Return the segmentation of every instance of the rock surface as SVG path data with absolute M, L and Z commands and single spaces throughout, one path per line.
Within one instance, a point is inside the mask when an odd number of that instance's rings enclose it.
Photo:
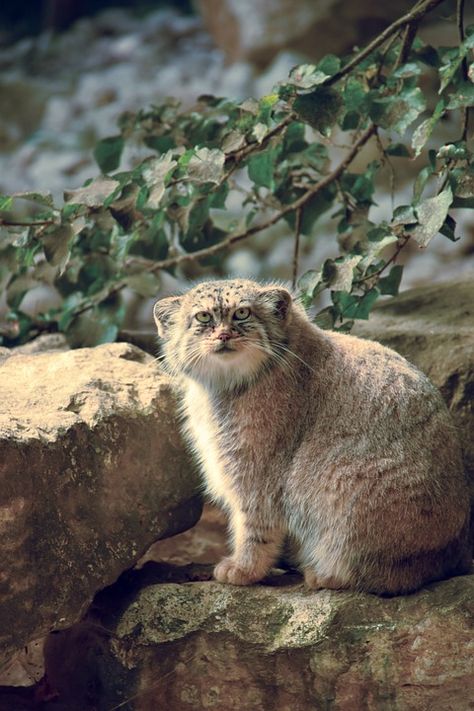
M 280 50 L 286 48 L 296 49 L 317 60 L 328 53 L 339 54 L 351 50 L 352 46 L 374 36 L 393 19 L 403 14 L 412 4 L 407 0 L 401 0 L 388 6 L 369 0 L 356 3 L 349 3 L 338 0 L 261 0 L 257 4 L 251 0 L 198 0 L 197 5 L 210 32 L 217 44 L 232 61 L 245 60 L 264 62 L 269 60 Z
M 469 278 L 410 290 L 376 307 L 372 313 L 368 322 L 358 322 L 353 334 L 376 340 L 394 349 L 424 371 L 440 390 L 459 430 L 467 473 L 471 483 L 474 502 L 474 413 L 473 408 L 474 394 L 474 274 Z
M 409 596 L 384 599 L 369 595 L 330 591 L 308 592 L 295 575 L 286 575 L 250 588 L 233 587 L 207 581 L 187 582 L 200 576 L 195 569 L 161 569 L 161 585 L 143 579 L 136 590 L 132 578 L 121 589 L 121 605 L 110 595 L 99 600 L 109 612 L 90 619 L 82 627 L 51 640 L 47 656 L 61 709 L 70 711 L 121 707 L 128 710 L 219 711 L 286 711 L 318 709 L 385 711 L 469 711 L 474 693 L 474 647 L 472 631 L 474 616 L 474 576 L 465 576 L 438 583 Z M 84 654 L 87 649 L 87 668 L 80 681 L 67 674 Z M 109 638 L 100 640 L 94 628 L 108 629 Z M 96 694 L 86 699 L 85 690 L 96 689 Z
M 175 402 L 167 376 L 159 375 L 154 359 L 133 346 L 123 343 L 65 352 L 13 355 L 0 362 L 0 525 L 1 529 L 0 628 L 0 651 L 2 660 L 31 640 L 38 639 L 50 629 L 71 625 L 85 611 L 96 591 L 113 582 L 126 569 L 132 567 L 153 541 L 186 530 L 198 520 L 202 506 L 196 493 L 197 475 L 182 446 L 175 414 Z

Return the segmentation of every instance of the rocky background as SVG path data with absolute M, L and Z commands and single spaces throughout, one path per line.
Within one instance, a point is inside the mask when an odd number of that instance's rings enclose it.
M 126 343 L 69 351 L 60 336 L 49 336 L 14 350 L 0 349 L 0 515 L 2 563 L 0 578 L 0 711 L 111 711 L 115 709 L 190 711 L 338 709 L 469 711 L 474 697 L 473 575 L 428 586 L 414 595 L 389 600 L 344 592 L 306 592 L 298 575 L 280 572 L 252 589 L 236 589 L 211 582 L 211 568 L 225 550 L 225 524 L 220 513 L 206 505 L 202 519 L 197 471 L 182 447 L 171 386 L 151 355 Z M 406 7 L 401 1 L 387 8 L 370 0 L 355 4 L 333 0 L 261 0 L 259 4 L 236 0 L 199 0 L 197 14 L 182 15 L 170 6 L 139 17 L 124 9 L 110 9 L 96 17 L 85 17 L 60 33 L 47 32 L 4 45 L 0 52 L 0 191 L 76 187 L 98 171 L 90 156 L 97 139 L 111 134 L 119 113 L 173 94 L 189 106 L 202 92 L 233 96 L 262 95 L 297 62 L 360 44 Z M 358 333 L 390 345 L 422 368 L 441 390 L 460 430 L 467 470 L 474 484 L 473 400 L 473 291 L 474 227 L 465 224 L 463 239 L 454 245 L 439 236 L 421 258 L 411 255 L 403 286 L 423 285 L 381 305 Z M 263 243 L 245 247 L 228 259 L 228 271 L 282 276 L 288 261 L 287 247 L 270 252 Z M 323 234 L 307 260 L 330 256 Z M 137 146 L 126 158 L 130 163 L 142 156 Z M 443 33 L 442 19 L 425 31 Z

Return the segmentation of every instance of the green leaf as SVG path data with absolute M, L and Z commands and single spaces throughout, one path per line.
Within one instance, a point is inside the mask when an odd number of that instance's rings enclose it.
M 109 173 L 117 169 L 119 165 L 124 146 L 124 138 L 120 135 L 105 138 L 99 141 L 94 150 L 93 155 L 99 167 L 103 173 Z
M 416 224 L 418 220 L 414 207 L 410 205 L 406 206 L 398 206 L 394 211 L 391 223 L 392 226 L 405 225 L 411 225 Z
M 19 192 L 12 194 L 12 198 L 25 200 L 50 208 L 54 208 L 53 198 L 50 192 L 36 192 L 28 191 L 26 192 Z M 0 208 L 1 209 L 7 209 L 5 208 Z
M 100 177 L 90 182 L 86 187 L 78 189 L 64 192 L 64 196 L 65 202 L 84 205 L 88 207 L 98 207 L 102 206 L 106 199 L 112 196 L 120 187 L 119 181 L 109 178 Z
M 321 270 L 309 270 L 300 277 L 297 285 L 302 294 L 312 299 L 314 295 L 315 290 L 321 283 L 322 274 Z
M 420 200 L 425 187 L 430 178 L 433 176 L 434 172 L 432 165 L 427 165 L 421 170 L 416 179 L 414 185 L 414 202 L 418 203 Z
M 137 208 L 141 209 L 145 204 L 152 209 L 158 209 L 165 191 L 165 187 L 178 163 L 173 157 L 172 152 L 168 151 L 166 154 L 159 157 L 152 157 L 145 160 L 142 164 L 142 176 L 148 189 L 143 195 L 143 197 L 137 199 Z
M 420 114 L 426 108 L 425 101 L 423 94 L 418 87 L 405 87 L 403 90 L 396 94 L 388 96 L 381 96 L 376 93 L 371 97 L 370 112 L 370 116 L 374 123 L 388 130 L 393 130 L 402 135 L 410 125 Z
M 460 142 L 456 143 L 451 143 L 443 145 L 437 152 L 436 157 L 441 159 L 448 160 L 464 160 L 468 158 L 468 153 L 467 148 L 465 142 Z
M 298 96 L 293 103 L 293 109 L 301 119 L 324 135 L 330 135 L 330 129 L 337 121 L 343 105 L 343 101 L 340 94 L 335 89 L 322 87 L 312 92 Z
M 397 295 L 398 293 L 401 280 L 403 272 L 403 265 L 394 265 L 391 269 L 389 275 L 385 277 L 380 278 L 378 282 L 378 286 L 380 289 L 382 295 Z
M 367 102 L 367 90 L 362 82 L 353 77 L 349 76 L 343 90 L 343 98 L 347 110 L 359 113 L 365 110 Z
M 338 314 L 334 307 L 329 306 L 325 308 L 318 312 L 314 318 L 313 321 L 317 326 L 323 329 L 328 330 L 332 329 Z
M 41 240 L 46 258 L 50 264 L 59 268 L 59 274 L 63 273 L 69 259 L 72 240 L 74 236 L 73 230 L 71 224 L 65 224 L 52 227 L 43 233 Z
M 399 143 L 392 143 L 385 149 L 385 153 L 391 156 L 398 157 L 411 157 L 411 153 L 405 144 Z
M 362 255 L 356 255 L 344 258 L 341 262 L 337 261 L 334 264 L 335 271 L 328 285 L 333 291 L 339 291 L 350 292 L 352 285 L 355 268 L 362 258 Z
M 13 199 L 11 196 L 7 196 L 2 194 L 0 194 L 0 212 L 3 211 L 8 211 L 11 209 L 12 205 Z
M 310 89 L 324 82 L 330 75 L 311 64 L 303 64 L 297 66 L 290 71 L 288 82 L 291 85 L 303 89 Z
M 270 148 L 252 156 L 248 162 L 248 170 L 249 178 L 259 187 L 265 187 L 271 189 L 274 187 L 274 182 L 273 177 L 276 158 L 276 151 Z
M 440 233 L 447 237 L 450 241 L 454 242 L 458 241 L 461 237 L 456 237 L 455 233 L 456 225 L 456 221 L 448 214 L 444 223 L 440 229 Z
M 321 215 L 332 207 L 336 193 L 336 189 L 332 184 L 325 189 L 312 196 L 303 207 L 301 217 L 301 232 L 309 237 L 312 233 L 314 224 Z M 287 216 L 289 224 L 294 227 L 294 213 Z
M 437 104 L 431 117 L 420 124 L 414 132 L 412 138 L 412 146 L 415 152 L 415 158 L 419 155 L 430 137 L 435 126 L 443 115 L 445 110 L 445 102 L 442 98 Z
M 370 312 L 377 299 L 379 295 L 379 292 L 377 288 L 373 288 L 365 294 L 360 301 L 354 314 L 354 318 L 359 319 L 368 320 Z
M 187 174 L 190 179 L 198 183 L 219 183 L 222 177 L 224 168 L 225 156 L 224 152 L 219 149 L 211 149 L 204 147 L 195 150 L 187 165 Z
M 450 110 L 474 106 L 474 83 L 467 81 L 457 83 L 455 93 L 451 94 L 446 108 Z
M 453 201 L 453 194 L 449 186 L 435 197 L 427 199 L 420 204 L 415 206 L 415 208 L 419 223 L 411 233 L 412 238 L 422 247 L 426 247 L 434 236 L 439 232 L 445 221 L 447 216 L 449 207 Z
M 412 62 L 404 64 L 399 67 L 391 73 L 391 79 L 404 79 L 409 77 L 418 76 L 421 74 L 421 69 L 418 64 Z
M 331 297 L 338 315 L 347 318 L 354 318 L 359 306 L 359 297 L 356 296 L 345 291 L 331 291 Z

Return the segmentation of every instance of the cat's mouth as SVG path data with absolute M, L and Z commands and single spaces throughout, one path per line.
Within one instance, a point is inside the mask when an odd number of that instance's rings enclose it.
M 221 342 L 214 347 L 212 353 L 216 354 L 223 355 L 231 353 L 236 353 L 236 349 L 228 343 L 224 342 Z

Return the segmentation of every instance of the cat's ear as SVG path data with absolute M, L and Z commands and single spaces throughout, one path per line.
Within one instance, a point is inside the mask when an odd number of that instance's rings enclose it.
M 166 337 L 174 315 L 181 305 L 181 297 L 168 297 L 162 299 L 155 303 L 153 310 L 154 319 L 157 327 L 159 336 L 163 338 Z
M 271 305 L 273 313 L 277 318 L 283 321 L 287 319 L 291 308 L 292 300 L 291 294 L 285 288 L 269 287 L 262 292 L 263 300 Z

